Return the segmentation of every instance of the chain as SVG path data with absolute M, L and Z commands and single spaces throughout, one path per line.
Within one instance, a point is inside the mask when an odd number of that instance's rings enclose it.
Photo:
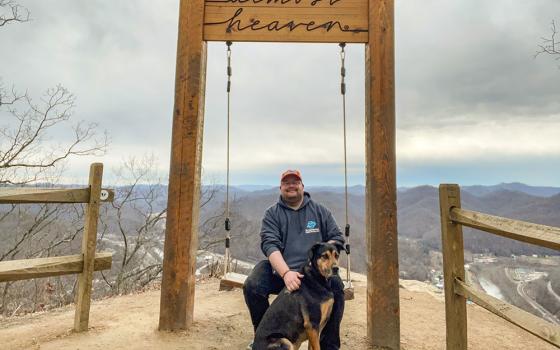
M 348 226 L 348 196 L 347 189 L 348 185 L 347 180 L 347 151 L 346 128 L 346 87 L 345 78 L 346 74 L 345 63 L 345 42 L 340 44 L 341 49 L 340 53 L 341 61 L 341 91 L 343 106 L 343 124 L 344 146 L 344 165 L 345 187 L 345 222 Z
M 341 49 L 340 53 L 341 63 L 341 91 L 343 107 L 343 127 L 344 159 L 344 172 L 345 194 L 345 235 L 346 241 L 345 250 L 347 254 L 347 280 L 349 284 L 350 282 L 350 229 L 348 213 L 348 187 L 347 164 L 347 159 L 346 114 L 346 87 L 345 78 L 346 74 L 345 61 L 345 43 L 340 43 L 339 45 Z
M 224 274 L 229 271 L 229 262 L 230 258 L 229 253 L 231 235 L 230 234 L 231 227 L 229 201 L 230 175 L 230 104 L 231 82 L 232 71 L 231 64 L 231 48 L 232 42 L 228 41 L 226 42 L 227 48 L 227 117 L 227 143 L 226 186 L 225 215 L 225 228 L 226 232 L 224 262 Z

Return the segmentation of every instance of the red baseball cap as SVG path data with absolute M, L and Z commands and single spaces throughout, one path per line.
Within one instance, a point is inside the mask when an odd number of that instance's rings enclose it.
M 300 171 L 298 170 L 286 170 L 286 171 L 282 173 L 281 178 L 281 182 L 288 176 L 292 175 L 296 177 L 301 181 L 302 181 L 302 177 Z

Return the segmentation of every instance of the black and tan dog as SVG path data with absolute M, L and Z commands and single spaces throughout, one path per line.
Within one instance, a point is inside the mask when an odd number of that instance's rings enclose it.
M 333 294 L 329 287 L 328 280 L 338 268 L 339 247 L 329 243 L 317 243 L 309 250 L 307 263 L 300 271 L 304 276 L 301 280 L 301 285 L 299 289 L 291 293 L 284 289 L 274 301 L 264 315 L 257 329 L 252 350 L 297 350 L 305 340 L 309 340 L 309 349 L 320 350 L 320 333 L 329 319 L 334 301 Z

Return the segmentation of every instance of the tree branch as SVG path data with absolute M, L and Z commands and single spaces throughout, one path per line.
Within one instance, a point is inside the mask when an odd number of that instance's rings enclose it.
M 11 23 L 12 22 L 26 22 L 30 20 L 30 14 L 28 10 L 24 7 L 18 4 L 11 0 L 0 0 L 0 27 Z
M 554 19 L 551 24 L 551 34 L 549 38 L 542 37 L 540 46 L 538 44 L 539 49 L 534 56 L 535 58 L 542 54 L 552 55 L 554 56 L 559 55 L 555 59 L 560 61 L 560 41 L 557 41 L 556 37 L 557 31 Z
M 58 128 L 65 127 L 72 115 L 76 97 L 59 84 L 54 88 L 48 89 L 38 106 L 27 94 L 19 94 L 14 91 L 8 94 L 4 88 L 0 86 L 0 114 L 4 108 L 8 117 L 7 126 L 0 127 L 0 184 L 20 185 L 38 181 L 44 181 L 49 171 L 70 157 L 92 155 L 103 155 L 108 147 L 109 139 L 106 131 L 99 135 L 97 131 L 98 125 L 94 123 L 87 124 L 80 122 L 72 126 L 68 125 L 72 130 L 72 135 L 67 142 L 53 142 L 51 135 Z

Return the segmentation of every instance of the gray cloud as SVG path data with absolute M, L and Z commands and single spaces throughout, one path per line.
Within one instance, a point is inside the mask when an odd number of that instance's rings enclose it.
M 400 124 L 403 128 L 421 123 L 435 124 L 439 118 L 462 117 L 469 114 L 469 119 L 477 119 L 477 113 L 484 117 L 491 113 L 497 119 L 507 119 L 512 117 L 529 118 L 558 112 L 560 107 L 557 97 L 560 92 L 558 73 L 551 62 L 544 57 L 533 58 L 541 37 L 549 34 L 551 15 L 560 14 L 560 1 L 513 2 L 509 1 L 423 1 L 419 2 L 398 2 L 396 35 L 398 107 Z
M 560 107 L 557 63 L 547 57 L 532 58 L 541 37 L 549 34 L 549 23 L 560 11 L 560 1 L 550 0 L 525 2 L 468 0 L 457 1 L 428 0 L 424 1 L 398 1 L 396 9 L 396 58 L 398 149 L 402 169 L 410 172 L 420 151 L 425 153 L 419 157 L 435 163 L 449 161 L 429 142 L 439 130 L 459 133 L 464 126 L 476 138 L 478 128 L 488 128 L 488 119 L 502 124 L 500 135 L 508 135 L 508 126 L 517 131 L 529 121 L 538 121 L 540 127 L 559 126 Z M 14 84 L 38 97 L 43 90 L 60 82 L 77 95 L 76 118 L 97 122 L 111 133 L 113 141 L 111 151 L 103 161 L 115 167 L 121 158 L 153 151 L 160 159 L 162 172 L 168 170 L 177 32 L 178 1 L 99 1 L 91 2 L 64 0 L 20 2 L 31 10 L 33 22 L 1 28 L 2 51 L 0 62 L 4 83 Z M 232 137 L 232 168 L 238 172 L 237 182 L 246 183 L 245 179 L 273 179 L 283 167 L 298 166 L 314 173 L 337 168 L 342 160 L 342 131 L 338 45 L 233 43 Z M 225 164 L 225 43 L 208 43 L 208 57 L 204 146 L 204 165 L 207 173 L 221 175 Z M 349 159 L 358 173 L 364 158 L 364 46 L 348 45 L 347 57 Z M 479 159 L 489 161 L 507 147 L 507 140 L 497 140 L 487 153 L 480 152 Z M 426 148 L 419 148 L 407 139 L 411 134 Z M 532 152 L 520 151 L 524 156 Z

